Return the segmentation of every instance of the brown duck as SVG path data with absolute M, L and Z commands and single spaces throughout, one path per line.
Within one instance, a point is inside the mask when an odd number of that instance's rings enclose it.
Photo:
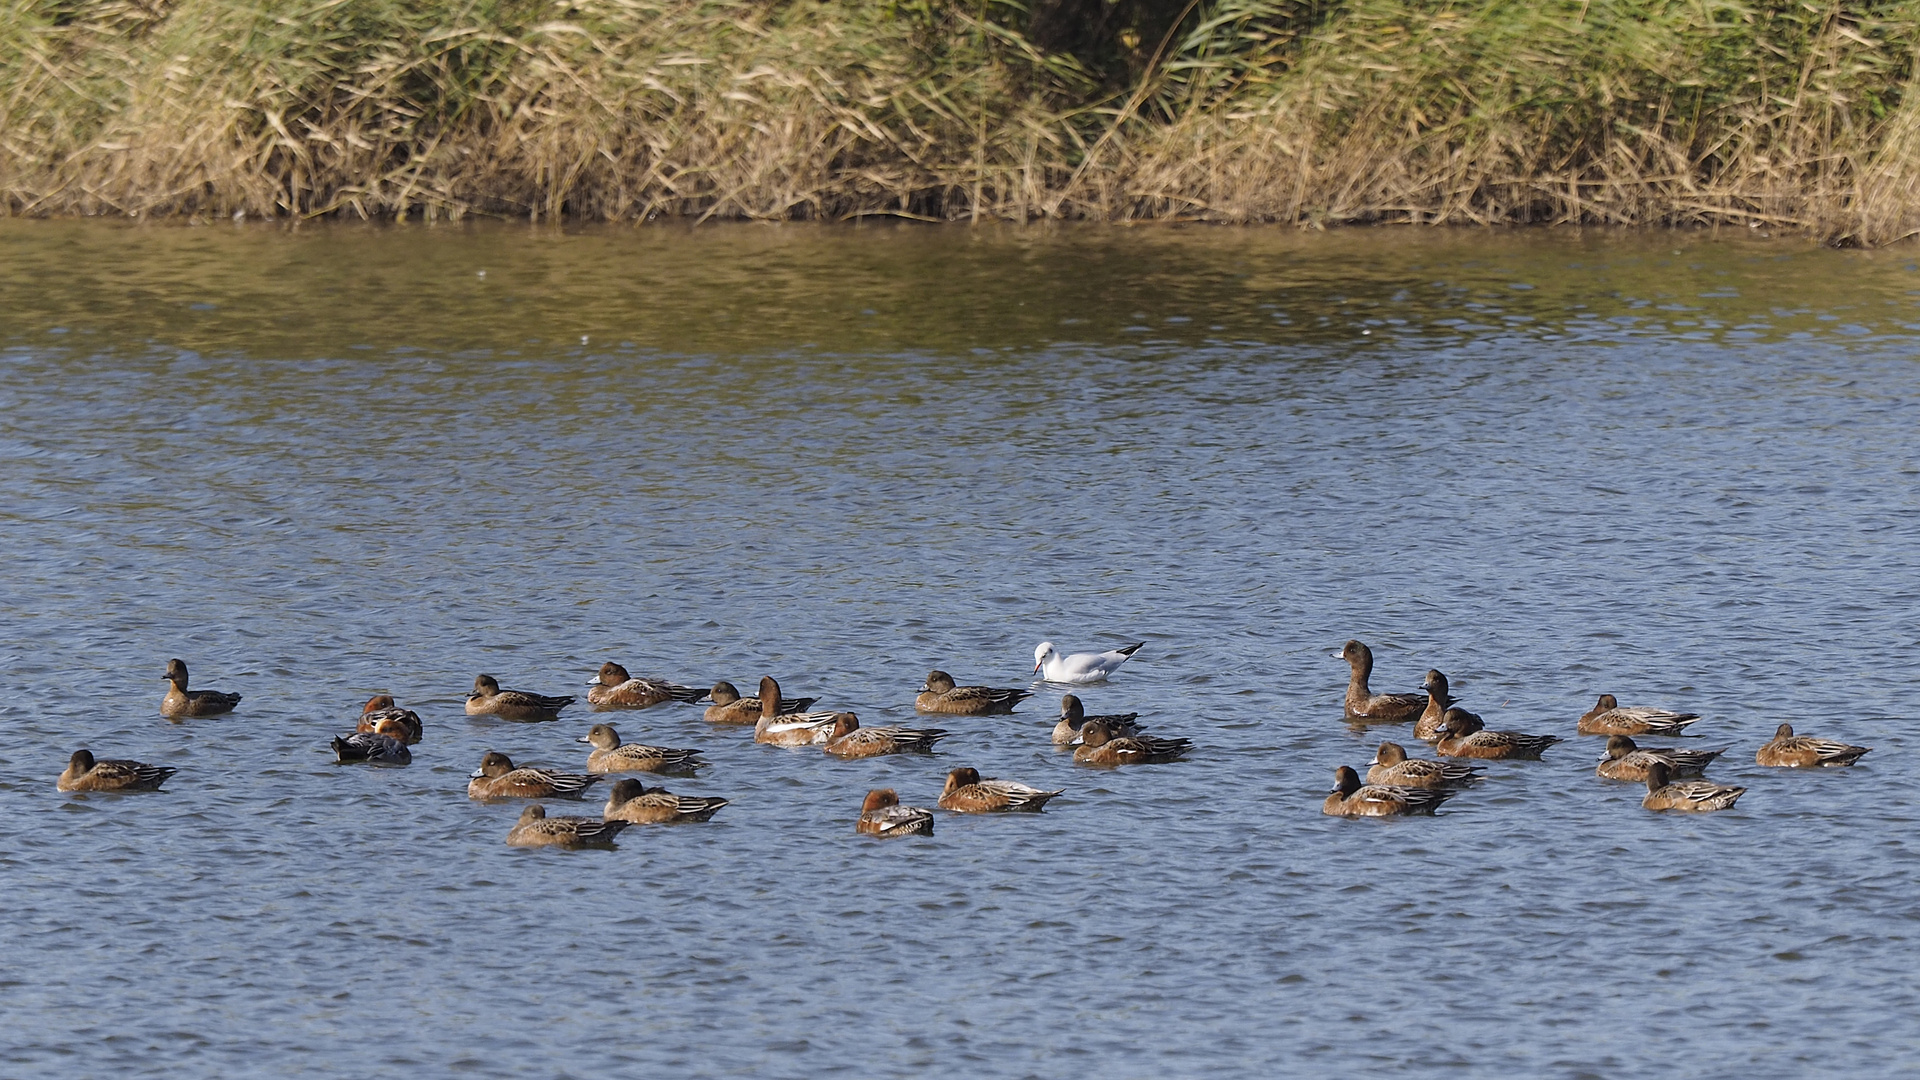
M 966 813 L 1001 812 L 1038 812 L 1054 797 L 1061 794 L 1062 790 L 1044 790 L 1015 782 L 981 777 L 976 769 L 965 767 L 950 771 L 937 805 L 948 811 Z
M 1863 756 L 1870 752 L 1870 748 L 1848 744 L 1834 740 L 1794 734 L 1791 724 L 1782 723 L 1777 729 L 1775 737 L 1756 751 L 1756 762 L 1762 766 L 1779 767 L 1836 767 L 1851 766 Z
M 1444 736 L 1436 743 L 1436 752 L 1442 756 L 1489 759 L 1538 760 L 1547 748 L 1564 740 L 1558 736 L 1525 734 L 1514 732 L 1486 731 L 1479 716 L 1455 706 L 1447 711 Z
M 1430 815 L 1447 799 L 1458 793 L 1456 788 L 1415 788 L 1362 784 L 1356 771 L 1349 767 L 1342 766 L 1336 769 L 1336 785 L 1323 802 L 1323 814 L 1331 816 L 1402 816 L 1420 814 Z
M 637 779 L 624 778 L 613 785 L 602 813 L 603 820 L 618 820 L 636 824 L 704 822 L 729 803 L 721 798 L 678 796 L 660 788 L 648 789 Z
M 1019 702 L 1032 695 L 1033 690 L 979 686 L 957 686 L 952 676 L 940 669 L 930 672 L 916 700 L 916 709 L 921 712 L 958 715 L 991 715 L 1011 713 Z
M 1428 703 L 1427 694 L 1374 694 L 1367 685 L 1373 668 L 1373 657 L 1370 648 L 1358 640 L 1349 640 L 1335 657 L 1347 660 L 1351 668 L 1350 680 L 1345 699 L 1345 715 L 1350 720 L 1377 722 L 1400 722 L 1416 720 Z
M 243 698 L 240 694 L 206 690 L 188 691 L 189 673 L 183 660 L 175 658 L 168 661 L 164 680 L 171 684 L 161 703 L 161 715 L 169 718 L 210 717 L 230 713 Z
M 178 771 L 174 767 L 157 766 L 125 759 L 95 759 L 89 750 L 81 749 L 71 755 L 69 765 L 57 778 L 57 790 L 67 792 L 157 792 L 163 783 Z

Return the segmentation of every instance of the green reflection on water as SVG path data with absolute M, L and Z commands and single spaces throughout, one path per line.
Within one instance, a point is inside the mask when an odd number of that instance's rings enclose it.
M 1908 251 L 1840 251 L 1734 233 L 1358 229 L 1319 234 L 1277 229 L 1057 227 L 1037 228 L 755 226 L 551 229 L 484 223 L 456 226 L 179 227 L 88 221 L 0 221 L 0 342 L 36 345 L 57 329 L 70 336 L 62 344 L 97 352 L 160 346 L 287 359 L 332 356 L 370 347 L 533 356 L 633 348 L 685 353 L 748 354 L 795 350 L 956 353 L 1068 343 L 1384 343 L 1416 337 L 1446 341 L 1494 333 L 1606 337 L 1604 324 L 1706 340 L 1904 332 L 1915 319 L 1920 276 Z

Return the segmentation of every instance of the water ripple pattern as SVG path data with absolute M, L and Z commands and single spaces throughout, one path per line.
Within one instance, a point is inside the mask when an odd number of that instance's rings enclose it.
M 1920 277 L 1911 258 L 1703 234 L 875 229 L 161 228 L 0 220 L 0 663 L 0 851 L 8 961 L 0 983 L 0 1073 L 204 1074 L 561 1076 L 1330 1075 L 1805 1077 L 1844 1061 L 1873 1076 L 1916 1070 L 1914 787 L 1920 540 Z M 1042 638 L 1072 650 L 1148 642 L 1111 684 L 1081 690 L 1091 712 L 1129 711 L 1198 747 L 1187 762 L 1109 772 L 1079 768 L 1047 742 L 1061 691 L 1045 688 L 1011 717 L 950 718 L 939 753 L 850 761 L 760 745 L 675 703 L 610 717 L 625 739 L 705 749 L 713 768 L 670 789 L 733 800 L 709 825 L 630 828 L 612 853 L 508 849 L 516 807 L 470 803 L 463 788 L 483 752 L 578 770 L 588 711 L 527 725 L 462 715 L 474 674 L 544 693 L 578 693 L 603 661 L 697 685 L 762 676 L 875 724 L 908 721 L 925 672 L 1022 687 Z M 1342 821 L 1318 813 L 1333 773 L 1407 728 L 1350 729 L 1340 716 L 1346 638 L 1374 646 L 1376 690 L 1413 691 L 1431 666 L 1493 727 L 1569 735 L 1539 763 L 1501 762 L 1432 820 Z M 1690 819 L 1643 812 L 1639 789 L 1593 776 L 1602 740 L 1570 736 L 1598 693 L 1705 714 L 1695 744 L 1733 747 L 1709 775 L 1751 788 L 1735 810 Z M 940 817 L 933 838 L 877 842 L 852 827 L 869 787 L 927 806 L 957 765 L 1066 792 L 1040 815 Z M 428 731 L 405 770 L 334 766 L 326 744 L 380 691 L 421 712 Z M 179 767 L 164 795 L 66 797 L 52 781 L 77 747 Z M 1857 769 L 1801 774 L 1756 768 L 1751 753 L 1782 722 L 1875 748 Z M 169 724 L 157 716 L 164 662 L 180 655 L 200 685 L 246 694 L 234 716 Z

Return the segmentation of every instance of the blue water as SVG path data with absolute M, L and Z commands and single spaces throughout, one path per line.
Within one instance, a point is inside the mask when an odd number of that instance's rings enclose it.
M 545 232 L 522 228 L 229 230 L 0 221 L 0 813 L 6 963 L 0 970 L 0 1073 L 34 1075 L 911 1076 L 1401 1075 L 1794 1077 L 1918 1069 L 1912 778 L 1920 576 L 1920 277 L 1909 256 L 1690 234 L 722 228 Z M 1569 736 L 1539 763 L 1502 763 L 1432 820 L 1337 821 L 1318 812 L 1334 770 L 1411 731 L 1342 722 L 1347 637 L 1374 646 L 1377 690 L 1412 691 L 1430 666 L 1492 727 Z M 530 726 L 462 715 L 474 674 L 544 693 L 575 693 L 604 660 L 688 683 L 780 681 L 868 724 L 931 722 L 955 731 L 936 755 L 851 762 L 761 745 L 680 705 Z M 523 851 L 503 844 L 519 805 L 469 802 L 465 778 L 486 751 L 579 770 L 596 718 L 631 740 L 704 748 L 714 767 L 670 789 L 733 800 L 709 825 L 629 829 L 614 852 Z M 1011 718 L 915 718 L 911 700 L 930 667 L 990 685 L 1025 686 L 1040 639 L 1076 649 L 1148 644 L 1089 704 L 1196 742 L 1190 761 L 1107 773 L 1077 767 L 1047 741 L 1061 691 L 1046 687 Z M 1686 818 L 1644 812 L 1639 789 L 1593 776 L 1602 741 L 1572 733 L 1598 693 L 1706 714 L 1690 744 L 1732 747 L 1709 778 L 1751 788 L 1733 811 Z M 1066 792 L 1039 816 L 939 818 L 933 838 L 887 842 L 854 834 L 861 795 L 883 785 L 926 807 L 957 765 Z M 421 712 L 428 731 L 406 770 L 336 767 L 326 745 L 380 691 Z M 68 797 L 52 781 L 76 747 L 180 768 L 160 795 Z M 1875 748 L 1858 768 L 1812 773 L 1758 769 L 1751 754 L 1779 722 Z M 232 717 L 166 723 L 156 712 L 167 658 L 246 700 Z

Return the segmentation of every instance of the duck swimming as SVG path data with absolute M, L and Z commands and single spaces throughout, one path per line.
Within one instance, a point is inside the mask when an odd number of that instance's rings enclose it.
M 186 664 L 176 657 L 168 662 L 164 679 L 171 684 L 161 703 L 161 715 L 169 718 L 208 717 L 226 714 L 232 711 L 242 699 L 242 694 L 206 690 L 188 691 L 189 674 Z

